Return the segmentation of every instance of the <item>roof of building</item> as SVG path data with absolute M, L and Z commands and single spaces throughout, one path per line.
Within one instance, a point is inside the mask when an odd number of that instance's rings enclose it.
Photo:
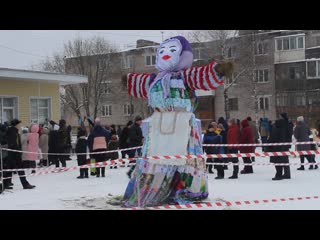
M 88 77 L 83 75 L 66 74 L 60 73 L 49 72 L 41 71 L 26 70 L 20 69 L 0 68 L 0 80 L 3 79 L 23 80 L 30 81 L 56 82 L 57 82 L 61 85 L 84 83 L 88 82 Z

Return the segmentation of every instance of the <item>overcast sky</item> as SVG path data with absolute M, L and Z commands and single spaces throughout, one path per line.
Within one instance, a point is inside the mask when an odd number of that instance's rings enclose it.
M 164 39 L 177 34 L 177 33 L 188 34 L 189 30 L 180 31 L 178 30 L 0 30 L 0 68 L 9 68 L 30 69 L 31 65 L 36 64 L 47 56 L 51 56 L 53 52 L 57 51 L 62 48 L 64 43 L 77 37 L 89 38 L 96 35 L 104 37 L 122 49 L 127 45 L 135 45 L 136 39 L 145 39 L 160 42 L 162 38 L 162 31 Z

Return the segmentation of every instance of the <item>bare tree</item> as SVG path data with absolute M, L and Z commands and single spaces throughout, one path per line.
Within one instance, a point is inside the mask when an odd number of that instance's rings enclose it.
M 77 38 L 64 44 L 63 50 L 53 55 L 53 58 L 47 59 L 41 63 L 41 69 L 46 71 L 61 72 L 72 74 L 79 74 L 88 76 L 88 83 L 83 83 L 75 85 L 69 85 L 65 86 L 65 92 L 61 96 L 62 102 L 64 106 L 73 110 L 80 118 L 82 107 L 87 116 L 97 117 L 100 110 L 100 101 L 106 87 L 106 83 L 111 77 L 111 53 L 115 52 L 116 48 L 103 38 L 99 37 L 94 37 L 90 39 Z
M 254 98 L 254 105 L 256 116 L 258 112 L 258 106 L 259 102 L 257 96 L 259 92 L 256 85 L 257 81 L 255 74 L 256 67 L 260 64 L 255 61 L 256 45 L 257 41 L 255 33 L 239 36 L 239 30 L 201 30 L 192 32 L 192 40 L 195 42 L 201 43 L 201 47 L 205 49 L 203 52 L 208 59 L 213 58 L 223 61 L 230 60 L 234 62 L 235 70 L 232 79 L 227 79 L 224 85 L 223 93 L 224 103 L 224 110 L 226 118 L 230 118 L 229 90 L 236 84 L 240 84 L 250 92 L 253 90 L 253 97 L 249 96 L 250 99 Z

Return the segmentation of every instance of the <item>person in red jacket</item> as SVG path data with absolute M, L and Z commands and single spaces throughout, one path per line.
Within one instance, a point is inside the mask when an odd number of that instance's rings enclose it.
M 240 130 L 237 124 L 236 119 L 232 118 L 234 119 L 230 119 L 228 123 L 229 126 L 227 134 L 227 144 L 238 144 L 239 142 Z M 239 170 L 239 166 L 237 165 L 233 165 L 233 175 L 228 178 L 231 179 L 237 179 L 238 177 Z M 238 153 L 238 147 L 229 146 L 228 148 L 230 154 Z M 231 158 L 229 159 L 233 162 L 231 163 L 238 163 L 239 161 L 237 157 L 233 158 Z
M 252 144 L 254 143 L 253 132 L 249 124 L 248 119 L 247 121 L 246 119 L 241 122 L 241 128 L 242 126 L 240 138 L 239 140 L 239 144 Z M 240 149 L 240 153 L 253 153 L 255 149 L 255 147 L 253 146 L 240 146 L 239 151 Z M 239 173 L 244 174 L 254 173 L 253 172 L 253 170 L 252 165 L 245 165 L 244 169 Z M 252 163 L 250 157 L 243 157 L 244 164 L 245 163 Z

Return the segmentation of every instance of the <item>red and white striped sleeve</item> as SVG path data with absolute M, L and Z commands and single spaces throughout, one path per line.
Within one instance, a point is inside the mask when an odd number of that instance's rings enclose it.
M 191 90 L 216 90 L 224 81 L 224 77 L 220 77 L 216 71 L 215 70 L 215 66 L 218 64 L 214 61 L 213 61 L 208 65 L 197 67 L 192 67 L 188 69 L 182 71 L 182 73 L 184 80 L 185 84 L 187 84 Z
M 150 78 L 150 74 L 146 73 L 139 74 L 135 73 L 129 73 L 127 76 L 128 82 L 127 80 L 128 94 L 137 98 L 147 98 L 147 95 L 149 86 Z

